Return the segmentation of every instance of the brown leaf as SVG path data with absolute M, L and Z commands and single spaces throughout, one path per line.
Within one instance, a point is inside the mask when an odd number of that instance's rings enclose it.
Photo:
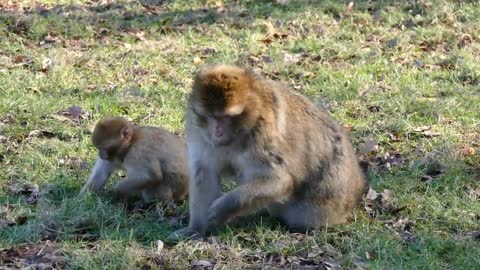
M 415 128 L 414 127 L 413 131 L 421 134 L 425 136 L 426 137 L 431 137 L 440 135 L 440 133 L 439 132 L 435 132 L 431 130 L 433 128 L 430 126 L 423 126 Z
M 373 152 L 377 152 L 379 148 L 378 141 L 374 139 L 368 139 L 362 146 L 360 150 L 360 153 L 363 154 L 367 154 Z
M 403 232 L 412 232 L 414 228 L 415 224 L 415 221 L 407 218 L 400 218 L 396 220 L 388 220 L 384 222 L 385 226 L 390 229 L 398 229 Z
M 275 39 L 286 39 L 288 36 L 288 34 L 284 33 L 274 33 L 273 36 Z
M 63 251 L 59 249 L 58 245 L 48 241 L 35 244 L 26 244 L 14 247 L 2 249 L 0 251 L 0 260 L 3 266 L 9 269 L 64 269 L 67 265 L 67 260 Z
M 267 45 L 269 45 L 273 43 L 273 40 L 270 38 L 266 38 L 261 40 L 260 41 Z
M 462 150 L 462 154 L 466 156 L 473 156 L 475 153 L 475 149 L 471 147 L 464 147 Z
M 16 55 L 15 57 L 14 55 L 13 62 L 14 63 L 16 64 L 25 62 L 26 59 L 25 56 L 21 55 Z
M 363 201 L 364 207 L 366 211 L 371 217 L 375 217 L 381 214 L 389 213 L 394 214 L 392 213 L 397 213 L 407 208 L 404 206 L 399 208 L 395 207 L 392 203 L 393 192 L 388 189 L 384 189 L 383 192 L 379 193 L 374 190 L 370 188 L 367 194 L 364 196 Z

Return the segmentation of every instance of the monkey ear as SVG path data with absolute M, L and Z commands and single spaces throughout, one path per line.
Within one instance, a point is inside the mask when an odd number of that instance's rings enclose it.
M 124 143 L 126 143 L 130 142 L 131 139 L 133 134 L 133 127 L 132 127 L 128 125 L 126 126 L 124 126 L 121 130 L 121 136 Z

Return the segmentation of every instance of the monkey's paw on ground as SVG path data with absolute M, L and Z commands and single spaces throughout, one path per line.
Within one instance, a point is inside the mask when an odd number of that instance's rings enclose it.
M 177 230 L 168 236 L 166 240 L 169 242 L 175 242 L 191 240 L 199 240 L 203 238 L 203 236 L 197 231 L 189 227 L 187 227 Z

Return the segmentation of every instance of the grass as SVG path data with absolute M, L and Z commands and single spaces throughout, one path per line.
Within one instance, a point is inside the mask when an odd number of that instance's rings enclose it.
M 67 269 L 190 268 L 198 269 L 275 268 L 313 267 L 387 269 L 477 269 L 480 265 L 480 208 L 479 155 L 466 152 L 468 146 L 479 152 L 480 86 L 480 6 L 476 1 L 418 0 L 408 1 L 356 1 L 350 10 L 347 2 L 302 0 L 283 5 L 270 1 L 196 1 L 190 0 L 164 1 L 0 0 L 0 126 L 0 249 L 24 245 L 41 246 L 50 241 L 65 255 Z M 351 128 L 351 137 L 360 158 L 372 162 L 369 183 L 383 201 L 374 207 L 361 206 L 351 224 L 310 232 L 306 235 L 290 234 L 272 218 L 261 214 L 242 219 L 203 242 L 183 242 L 157 251 L 157 240 L 164 240 L 172 231 L 186 224 L 187 203 L 169 209 L 159 204 L 149 210 L 132 212 L 113 200 L 110 188 L 101 194 L 76 198 L 96 155 L 90 140 L 92 126 L 101 118 L 110 115 L 123 115 L 140 124 L 163 126 L 173 132 L 183 133 L 185 102 L 194 73 L 202 63 L 235 63 L 252 67 L 271 78 L 283 81 L 315 102 L 324 104 L 338 121 Z M 377 152 L 361 151 L 365 142 L 372 139 L 378 144 Z M 82 113 L 74 114 L 73 105 L 81 107 Z M 390 198 L 381 192 L 385 189 L 393 192 Z M 384 159 L 386 152 L 396 158 Z M 429 126 L 430 130 L 422 131 L 421 126 Z

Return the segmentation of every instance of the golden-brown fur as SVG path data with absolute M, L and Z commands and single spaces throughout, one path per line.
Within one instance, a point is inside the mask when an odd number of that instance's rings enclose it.
M 327 112 L 319 109 L 305 98 L 287 89 L 282 84 L 265 79 L 249 71 L 236 67 L 221 65 L 207 66 L 197 75 L 189 102 L 186 127 L 190 174 L 190 224 L 188 228 L 177 231 L 174 235 L 183 236 L 197 233 L 204 234 L 207 229 L 223 224 L 235 217 L 265 208 L 292 229 L 303 229 L 334 225 L 347 222 L 366 188 L 366 182 L 359 167 L 353 148 L 342 128 L 333 120 Z M 219 178 L 227 171 L 232 172 L 239 184 L 237 188 L 222 195 Z M 224 112 L 232 107 L 242 108 L 232 116 Z
M 120 168 L 127 170 L 127 178 L 119 182 L 115 187 L 115 191 L 118 195 L 123 196 L 139 194 L 146 203 L 156 199 L 164 201 L 176 201 L 185 199 L 188 192 L 188 174 L 186 156 L 186 145 L 179 137 L 161 128 L 142 126 L 135 126 L 125 119 L 120 117 L 110 117 L 100 120 L 96 126 L 91 140 L 100 152 L 89 179 L 81 191 L 98 191 L 104 186 L 112 172 Z

